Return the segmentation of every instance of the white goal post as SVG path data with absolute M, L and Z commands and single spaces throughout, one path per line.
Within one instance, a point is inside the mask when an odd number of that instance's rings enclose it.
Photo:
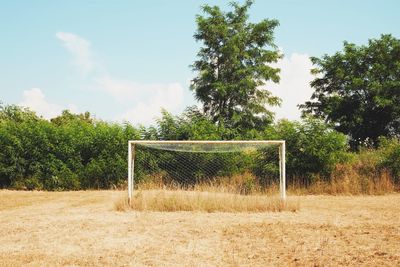
M 165 144 L 169 145 L 174 144 L 245 144 L 249 145 L 254 144 L 264 144 L 279 145 L 279 169 L 280 191 L 280 198 L 285 201 L 286 197 L 286 158 L 285 160 L 286 151 L 285 140 L 259 140 L 246 141 L 236 140 L 226 141 L 222 141 L 190 140 L 173 140 L 169 141 L 141 140 L 132 140 L 128 142 L 128 200 L 130 204 L 133 195 L 134 187 L 134 177 L 135 155 L 135 144 Z

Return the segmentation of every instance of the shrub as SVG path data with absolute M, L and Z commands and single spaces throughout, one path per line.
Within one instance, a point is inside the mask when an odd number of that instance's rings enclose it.
M 378 151 L 379 154 L 381 158 L 380 164 L 379 164 L 381 168 L 385 168 L 390 172 L 393 177 L 395 184 L 400 185 L 400 141 L 397 139 L 391 139 L 381 138 L 380 141 L 380 145 Z
M 31 111 L 14 106 L 0 106 L 0 187 L 12 187 L 21 189 L 72 190 L 84 188 L 110 188 L 122 183 L 126 176 L 127 162 L 127 140 L 139 138 L 139 131 L 128 124 L 121 125 L 97 121 L 91 118 L 89 113 L 75 115 L 65 110 L 60 116 L 48 121 L 37 116 Z
M 276 124 L 267 128 L 264 134 L 265 139 L 281 139 L 286 140 L 286 156 L 287 160 L 286 164 L 288 180 L 290 182 L 295 177 L 302 178 L 304 183 L 307 185 L 313 182 L 317 177 L 321 177 L 327 180 L 337 164 L 346 162 L 350 159 L 350 155 L 347 151 L 348 148 L 346 136 L 332 129 L 323 122 L 316 119 L 308 118 L 301 122 L 282 120 Z M 274 154 L 267 151 L 262 157 L 267 158 Z
M 287 178 L 289 184 L 294 182 L 295 178 L 301 180 L 301 185 L 309 185 L 316 182 L 329 182 L 335 178 L 337 182 L 341 167 L 345 176 L 355 170 L 360 178 L 373 174 L 380 177 L 384 175 L 393 176 L 396 184 L 400 186 L 400 144 L 398 140 L 381 139 L 379 150 L 365 150 L 358 154 L 348 154 L 347 149 L 347 140 L 344 135 L 333 130 L 321 121 L 309 117 L 301 122 L 282 120 L 273 125 L 266 126 L 264 131 L 251 130 L 240 134 L 234 129 L 228 129 L 221 125 L 217 125 L 195 108 L 190 108 L 178 116 L 173 116 L 165 111 L 155 127 L 137 129 L 127 123 L 123 124 L 108 123 L 91 118 L 89 113 L 75 114 L 65 111 L 59 116 L 49 121 L 39 117 L 29 110 L 13 106 L 0 106 L 0 188 L 14 187 L 18 189 L 71 190 L 95 188 L 102 189 L 118 187 L 126 182 L 127 158 L 127 141 L 135 139 L 183 140 L 192 139 L 214 140 L 239 139 L 285 139 L 287 146 Z M 222 177 L 249 177 L 241 186 L 243 193 L 251 192 L 258 188 L 273 185 L 278 182 L 278 154 L 275 145 L 263 150 L 255 156 L 239 153 L 225 157 L 223 152 L 216 155 L 209 153 L 183 153 L 174 155 L 170 152 L 154 154 L 150 149 L 137 150 L 139 162 L 135 168 L 138 180 L 158 175 L 168 182 L 176 182 L 176 178 L 182 174 L 174 172 L 178 166 L 185 166 L 183 173 L 189 186 L 199 182 L 207 182 L 209 178 Z M 218 168 L 207 168 L 212 164 L 218 163 Z

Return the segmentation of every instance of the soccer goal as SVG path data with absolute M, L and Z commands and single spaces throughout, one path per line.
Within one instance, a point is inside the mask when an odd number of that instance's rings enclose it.
M 279 193 L 282 200 L 286 200 L 285 149 L 285 141 L 281 140 L 243 141 L 236 140 L 232 141 L 198 141 L 190 140 L 180 141 L 178 140 L 169 141 L 132 140 L 128 142 L 128 198 L 130 203 L 136 182 L 156 178 L 176 184 L 182 187 L 189 187 L 199 183 L 207 183 L 211 181 L 217 182 L 221 179 L 245 173 L 251 173 L 252 177 L 256 177 L 259 181 L 265 185 L 271 182 L 279 182 Z

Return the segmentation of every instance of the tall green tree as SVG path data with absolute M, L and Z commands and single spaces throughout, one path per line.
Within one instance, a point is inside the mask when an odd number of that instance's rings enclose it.
M 311 100 L 300 106 L 305 114 L 311 114 L 324 119 L 334 125 L 336 129 L 348 135 L 353 148 L 358 148 L 361 144 L 377 145 L 379 136 L 394 137 L 400 137 L 400 40 L 390 35 L 383 35 L 378 39 L 370 39 L 367 45 L 358 46 L 344 41 L 343 51 L 338 52 L 331 56 L 325 55 L 321 58 L 313 57 L 311 59 L 316 68 L 311 71 L 318 76 L 310 83 L 314 90 Z
M 194 92 L 196 99 L 203 103 L 203 110 L 216 123 L 244 131 L 256 128 L 260 129 L 271 122 L 274 114 L 266 108 L 269 106 L 280 105 L 280 99 L 271 95 L 270 91 L 260 88 L 268 81 L 279 82 L 279 69 L 267 65 L 276 61 L 280 58 L 280 54 L 274 42 L 273 32 L 279 21 L 265 19 L 258 23 L 249 22 L 248 12 L 253 2 L 248 0 L 242 5 L 235 3 L 231 3 L 232 11 L 224 12 L 217 6 L 206 5 L 202 7 L 203 14 L 196 17 L 197 30 L 193 38 L 203 43 L 197 55 L 197 59 L 192 66 L 197 75 L 192 81 L 191 88 Z

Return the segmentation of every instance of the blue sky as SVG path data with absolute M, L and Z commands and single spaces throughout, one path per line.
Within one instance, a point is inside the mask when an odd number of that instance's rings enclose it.
M 63 109 L 67 108 L 77 112 L 89 111 L 99 118 L 111 121 L 127 121 L 148 125 L 158 116 L 161 106 L 178 115 L 186 106 L 196 104 L 189 89 L 189 82 L 194 76 L 189 66 L 194 60 L 200 44 L 194 41 L 193 36 L 196 28 L 195 15 L 200 13 L 200 6 L 206 3 L 228 9 L 228 1 L 168 1 L 164 0 L 136 1 L 121 0 L 111 1 L 72 0 L 68 1 L 35 0 L 37 1 L 10 0 L 0 2 L 0 102 L 27 106 L 47 118 L 57 115 Z M 320 56 L 325 53 L 331 54 L 341 49 L 344 40 L 358 44 L 365 44 L 369 38 L 377 38 L 383 33 L 390 33 L 400 39 L 400 1 L 395 0 L 369 1 L 364 0 L 334 1 L 295 0 L 271 1 L 257 0 L 250 11 L 250 20 L 258 21 L 264 18 L 278 19 L 280 24 L 275 33 L 276 44 L 284 51 L 285 58 L 276 65 L 282 69 L 280 84 L 265 86 L 283 99 L 283 107 L 275 109 L 278 118 L 298 119 L 299 115 L 296 105 L 308 99 L 311 93 L 308 83 L 311 79 L 309 56 Z

